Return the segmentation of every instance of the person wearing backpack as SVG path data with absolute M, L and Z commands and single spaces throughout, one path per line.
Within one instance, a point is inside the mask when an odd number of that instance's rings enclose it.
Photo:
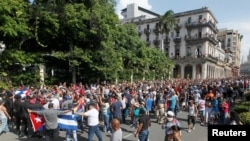
M 140 105 L 138 102 L 134 104 L 133 114 L 134 116 L 132 125 L 129 127 L 133 128 L 131 127 L 137 128 L 137 124 L 140 114 Z
M 166 117 L 163 124 L 162 123 L 162 128 L 165 129 L 165 136 L 164 141 L 171 141 L 171 140 L 170 138 L 173 133 L 173 130 L 171 128 L 172 126 L 176 126 L 180 128 L 181 127 L 179 121 L 176 119 L 173 111 L 168 111 L 166 115 Z M 179 135 L 181 136 L 181 131 L 179 131 Z

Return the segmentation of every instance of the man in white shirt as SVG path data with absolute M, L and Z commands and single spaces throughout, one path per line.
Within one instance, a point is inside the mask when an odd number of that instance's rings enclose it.
M 86 141 L 92 141 L 94 133 L 95 133 L 98 139 L 98 141 L 102 141 L 102 136 L 100 132 L 99 125 L 99 113 L 97 109 L 95 107 L 96 104 L 94 103 L 90 103 L 89 106 L 89 110 L 84 113 L 75 113 L 79 115 L 88 117 L 87 124 L 88 122 L 89 129 L 88 136 L 88 140 Z
M 203 126 L 204 125 L 205 117 L 205 108 L 206 100 L 205 102 L 204 98 L 201 98 L 198 102 L 198 106 L 200 119 L 201 123 L 199 123 Z

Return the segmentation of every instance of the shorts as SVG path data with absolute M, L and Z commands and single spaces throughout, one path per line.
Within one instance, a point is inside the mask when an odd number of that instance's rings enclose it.
M 199 116 L 201 117 L 205 117 L 205 110 L 201 110 L 203 111 L 199 111 Z

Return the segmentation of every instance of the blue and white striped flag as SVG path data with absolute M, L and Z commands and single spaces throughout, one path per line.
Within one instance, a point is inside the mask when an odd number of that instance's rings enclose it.
M 75 120 L 79 117 L 77 115 L 73 115 L 72 112 L 67 112 L 69 113 L 66 113 L 62 115 L 58 116 L 58 126 L 60 129 L 67 130 L 77 130 L 78 128 L 77 120 Z

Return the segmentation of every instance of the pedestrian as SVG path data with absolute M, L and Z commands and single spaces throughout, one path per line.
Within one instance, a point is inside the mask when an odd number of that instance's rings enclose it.
M 165 119 L 163 125 L 162 123 L 162 128 L 165 129 L 165 137 L 164 141 L 170 141 L 169 139 L 173 132 L 172 132 L 171 128 L 172 126 L 176 126 L 180 127 L 180 123 L 179 122 L 174 116 L 175 116 L 173 111 L 168 111 Z M 181 131 L 180 134 L 181 136 Z
M 110 141 L 122 141 L 122 131 L 120 127 L 120 121 L 118 119 L 114 118 L 114 120 L 113 118 L 111 122 L 111 126 L 113 130 L 113 131 L 110 138 Z
M 188 107 L 188 132 L 191 132 L 191 128 L 193 131 L 195 128 L 196 119 L 198 112 L 197 106 L 194 104 L 194 100 L 193 102 L 192 100 L 188 102 L 189 106 Z
M 88 135 L 88 140 L 86 141 L 92 141 L 93 137 L 93 136 L 95 133 L 98 139 L 98 141 L 102 141 L 102 138 L 99 127 L 99 111 L 95 108 L 96 104 L 94 103 L 89 103 L 88 111 L 87 111 L 83 113 L 75 113 L 75 114 L 88 117 L 88 120 L 87 120 L 89 128 Z
M 136 138 L 138 134 L 138 140 L 141 141 L 148 141 L 149 133 L 149 128 L 151 125 L 150 117 L 146 114 L 146 110 L 142 108 L 140 110 L 140 116 L 138 121 L 139 123 L 138 127 L 134 135 L 135 135 Z
M 0 100 L 0 118 L 1 124 L 0 129 L 0 133 L 1 135 L 4 130 L 7 134 L 9 131 L 8 122 L 8 118 L 10 121 L 11 117 L 7 111 L 6 107 L 4 105 L 5 101 L 4 103 L 4 100 Z
M 62 115 L 62 114 L 70 112 L 71 110 L 60 111 L 55 109 L 54 110 L 54 106 L 53 103 L 49 103 L 48 105 L 48 109 L 43 110 L 39 111 L 35 111 L 28 109 L 27 109 L 29 113 L 36 113 L 40 115 L 43 115 L 45 120 L 45 139 L 46 141 L 50 141 L 50 138 L 52 138 L 52 140 L 59 140 L 55 138 L 57 137 L 59 133 L 58 128 L 58 115 Z

